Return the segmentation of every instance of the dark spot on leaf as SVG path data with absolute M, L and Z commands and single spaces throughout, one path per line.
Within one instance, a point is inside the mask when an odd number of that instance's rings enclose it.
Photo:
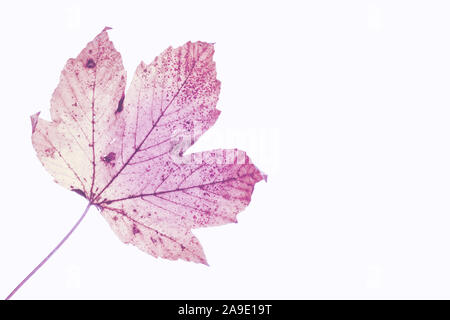
M 132 231 L 134 235 L 141 233 L 140 232 L 140 231 L 136 226 L 134 223 L 133 226 Z
M 97 65 L 96 64 L 93 59 L 91 59 L 91 58 L 87 60 L 85 67 L 88 68 L 93 68 Z
M 110 152 L 109 154 L 103 157 L 101 157 L 101 160 L 107 163 L 109 163 L 114 160 L 115 160 L 116 156 L 116 155 L 114 152 Z
M 119 101 L 118 106 L 115 112 L 115 114 L 119 113 L 123 111 L 123 104 L 125 96 L 123 93 L 122 96 L 120 100 Z
M 72 189 L 72 191 L 80 195 L 85 198 L 87 198 L 85 194 L 82 190 L 78 189 Z
M 49 157 L 54 158 L 54 155 L 56 150 L 53 148 L 47 148 L 43 151 L 45 152 L 45 156 Z

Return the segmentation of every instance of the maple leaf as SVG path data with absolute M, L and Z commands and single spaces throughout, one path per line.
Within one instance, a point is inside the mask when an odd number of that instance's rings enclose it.
M 188 43 L 178 48 L 170 47 L 148 65 L 141 62 L 125 95 L 126 76 L 121 57 L 109 39 L 106 28 L 74 59 L 68 59 L 51 100 L 51 121 L 42 120 L 37 113 L 31 117 L 33 145 L 41 162 L 57 183 L 86 198 L 88 205 L 80 218 L 65 237 L 35 269 L 10 293 L 9 298 L 56 252 L 83 220 L 91 206 L 97 207 L 120 239 L 154 256 L 173 260 L 180 259 L 207 264 L 203 249 L 191 230 L 195 228 L 221 225 L 236 221 L 236 215 L 249 204 L 255 184 L 267 177 L 252 164 L 245 152 L 235 149 L 185 154 L 186 150 L 207 130 L 214 124 L 220 113 L 216 108 L 220 87 L 213 60 L 213 44 L 202 42 Z
M 39 113 L 32 116 L 32 143 L 41 162 L 57 183 L 85 197 L 91 205 L 96 206 L 120 239 L 154 256 L 173 260 L 180 259 L 207 264 L 201 245 L 190 229 L 236 222 L 236 215 L 249 204 L 255 184 L 265 178 L 264 174 L 253 165 L 245 152 L 238 150 L 216 150 L 190 154 L 184 153 L 207 130 L 214 124 L 220 113 L 216 106 L 221 84 L 216 78 L 213 44 L 202 42 L 189 43 L 177 48 L 169 47 L 150 64 L 140 63 L 125 95 L 126 75 L 120 53 L 115 50 L 105 28 L 75 59 L 69 59 L 62 72 L 60 81 L 51 99 L 51 121 L 40 119 Z

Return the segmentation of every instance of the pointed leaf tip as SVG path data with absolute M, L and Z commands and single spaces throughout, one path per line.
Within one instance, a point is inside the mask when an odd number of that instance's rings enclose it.
M 39 119 L 40 112 L 37 112 L 37 113 L 30 116 L 31 123 L 32 127 L 32 133 L 34 133 L 38 122 L 38 117 Z

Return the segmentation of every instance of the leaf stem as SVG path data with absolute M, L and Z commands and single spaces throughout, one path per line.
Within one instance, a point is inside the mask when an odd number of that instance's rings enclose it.
M 5 300 L 9 300 L 39 269 L 47 262 L 50 258 L 62 245 L 70 236 L 75 230 L 82 221 L 83 220 L 92 204 L 90 201 L 79 219 L 76 223 L 72 228 L 58 244 L 37 266 L 32 270 L 30 274 L 23 279 L 16 287 L 6 298 Z

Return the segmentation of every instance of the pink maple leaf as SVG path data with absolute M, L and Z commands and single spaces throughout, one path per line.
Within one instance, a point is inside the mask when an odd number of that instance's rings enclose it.
M 96 206 L 120 239 L 154 256 L 173 260 L 180 259 L 207 264 L 201 245 L 190 229 L 236 222 L 236 215 L 249 204 L 255 184 L 265 178 L 264 174 L 253 165 L 245 152 L 238 150 L 216 150 L 190 154 L 184 153 L 207 130 L 214 124 L 221 112 L 216 108 L 221 84 L 216 78 L 213 45 L 205 42 L 188 43 L 175 49 L 170 47 L 148 65 L 140 63 L 125 95 L 126 75 L 120 53 L 115 50 L 105 28 L 75 59 L 69 59 L 61 74 L 60 81 L 51 99 L 51 121 L 42 120 L 37 113 L 31 117 L 33 145 L 42 164 L 59 184 L 85 197 L 88 201 L 88 206 L 79 221 L 58 245 L 8 297 L 12 296 L 62 244 L 80 223 L 92 205 Z

